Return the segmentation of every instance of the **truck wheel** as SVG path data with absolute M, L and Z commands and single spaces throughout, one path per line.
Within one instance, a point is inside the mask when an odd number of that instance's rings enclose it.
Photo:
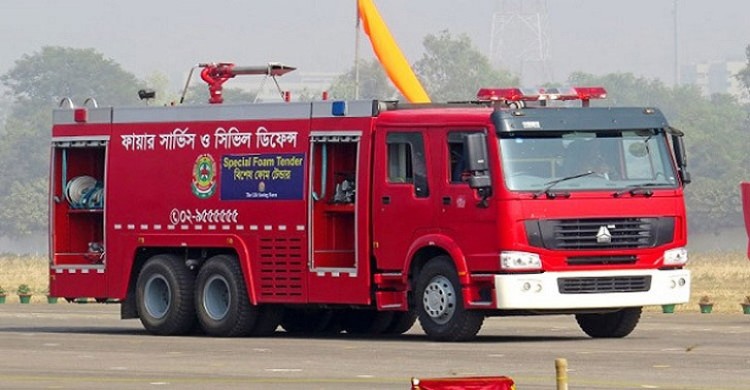
M 207 335 L 225 337 L 245 336 L 250 334 L 258 316 L 258 307 L 251 305 L 248 296 L 244 276 L 236 258 L 228 255 L 218 255 L 209 259 L 199 271 L 196 281 L 195 299 L 197 316 L 201 326 Z
M 376 335 L 383 334 L 390 325 L 393 319 L 394 312 L 390 311 L 364 310 L 352 310 L 343 311 L 341 319 L 341 324 L 343 328 L 347 333 L 355 335 Z
M 411 329 L 416 321 L 417 317 L 417 313 L 411 308 L 410 310 L 401 312 L 395 312 L 392 320 L 388 327 L 384 332 L 386 334 L 395 335 L 399 335 L 404 333 Z
M 635 328 L 639 321 L 642 310 L 641 306 L 633 308 L 626 308 L 615 312 L 599 314 L 577 314 L 576 319 L 581 329 L 589 336 L 595 338 L 621 338 L 630 334 Z
M 463 306 L 463 299 L 460 284 L 450 257 L 440 256 L 429 261 L 419 274 L 416 291 L 417 308 L 420 325 L 430 339 L 445 341 L 463 341 L 471 339 L 477 334 L 484 320 L 484 315 L 476 311 L 466 310 Z
M 149 259 L 139 274 L 136 286 L 136 302 L 138 315 L 146 330 L 153 334 L 164 335 L 181 335 L 188 334 L 193 328 L 196 321 L 193 298 L 194 276 L 178 257 L 164 254 L 155 256 Z

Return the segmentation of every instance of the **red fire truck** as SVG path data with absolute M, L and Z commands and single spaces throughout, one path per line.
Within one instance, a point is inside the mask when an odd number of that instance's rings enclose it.
M 481 90 L 475 102 L 415 105 L 382 101 L 335 101 L 121 107 L 74 106 L 70 100 L 53 114 L 50 213 L 50 292 L 54 296 L 121 303 L 122 318 L 139 318 L 149 332 L 162 335 L 184 334 L 199 329 L 211 336 L 268 335 L 280 326 L 288 332 L 346 332 L 364 334 L 401 334 L 418 320 L 429 338 L 437 340 L 473 339 L 488 316 L 573 314 L 583 331 L 593 337 L 625 337 L 637 326 L 643 306 L 688 302 L 690 286 L 686 246 L 687 237 L 683 187 L 689 180 L 681 133 L 655 108 L 589 108 L 589 101 L 607 95 L 601 87 L 530 91 L 511 88 Z M 204 64 L 204 78 L 211 86 L 212 103 L 221 103 L 221 82 L 243 71 L 228 64 Z

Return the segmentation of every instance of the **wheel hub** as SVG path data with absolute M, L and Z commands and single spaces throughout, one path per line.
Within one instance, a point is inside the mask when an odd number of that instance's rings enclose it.
M 218 321 L 222 320 L 228 313 L 231 299 L 230 295 L 229 284 L 226 279 L 221 276 L 215 275 L 210 278 L 207 282 L 203 292 L 203 304 L 206 314 L 212 319 Z
M 455 312 L 456 306 L 456 295 L 452 284 L 445 276 L 437 275 L 430 281 L 425 289 L 423 297 L 423 304 L 425 312 L 438 324 L 443 324 L 448 322 L 452 317 Z
M 171 303 L 171 289 L 166 279 L 161 275 L 154 275 L 146 281 L 144 292 L 144 304 L 146 310 L 150 316 L 156 319 L 161 319 L 168 313 Z

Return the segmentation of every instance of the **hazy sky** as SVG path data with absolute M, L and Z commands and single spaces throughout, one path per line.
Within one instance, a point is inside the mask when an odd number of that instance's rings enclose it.
M 93 47 L 141 78 L 157 71 L 169 76 L 173 84 L 180 85 L 188 69 L 198 62 L 228 61 L 244 65 L 255 65 L 273 61 L 284 62 L 306 72 L 342 72 L 352 67 L 354 47 L 355 0 L 222 1 L 168 0 L 132 0 L 128 1 L 88 0 L 0 1 L 0 73 L 5 73 L 22 54 L 30 54 L 47 45 L 83 48 Z M 673 80 L 674 59 L 673 36 L 673 0 L 549 0 L 548 4 L 550 51 L 554 79 L 563 82 L 570 72 L 579 70 L 591 73 L 630 72 L 650 78 L 660 78 L 670 85 Z M 422 57 L 422 40 L 426 35 L 447 29 L 454 35 L 466 32 L 480 51 L 489 55 L 492 15 L 503 0 L 374 0 L 410 62 L 415 62 Z M 744 49 L 750 42 L 750 0 L 677 0 L 680 64 L 744 59 Z M 363 57 L 371 57 L 371 50 L 364 36 L 361 42 Z

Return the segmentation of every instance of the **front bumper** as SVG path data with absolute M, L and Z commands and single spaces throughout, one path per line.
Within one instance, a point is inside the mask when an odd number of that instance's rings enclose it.
M 685 269 L 679 270 L 642 270 L 604 271 L 550 272 L 538 274 L 511 274 L 494 276 L 496 309 L 523 309 L 546 310 L 611 308 L 687 303 L 690 295 L 690 271 Z M 608 278 L 625 279 L 635 277 L 650 277 L 650 285 L 647 291 L 622 292 L 592 291 L 573 293 L 561 293 L 557 281 L 562 278 L 571 279 Z

